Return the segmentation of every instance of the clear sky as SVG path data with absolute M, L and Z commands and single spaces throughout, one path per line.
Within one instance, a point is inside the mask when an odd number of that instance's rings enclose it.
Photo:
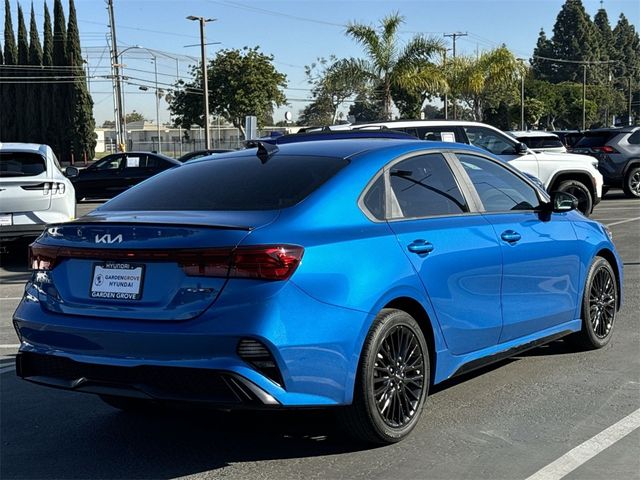
M 157 115 L 153 89 L 155 78 L 152 54 L 157 57 L 159 87 L 167 87 L 175 82 L 177 76 L 188 78 L 190 65 L 199 57 L 199 48 L 184 46 L 199 43 L 198 23 L 184 19 L 189 15 L 213 17 L 218 20 L 207 25 L 207 42 L 221 42 L 207 47 L 210 59 L 218 49 L 259 46 L 263 52 L 274 55 L 275 68 L 287 75 L 289 85 L 286 94 L 292 104 L 276 111 L 275 120 L 282 120 L 285 110 L 291 110 L 295 119 L 310 97 L 309 87 L 304 78 L 304 67 L 319 57 L 333 54 L 339 57 L 358 56 L 362 54 L 360 47 L 344 35 L 344 26 L 350 22 L 375 23 L 388 14 L 398 10 L 405 18 L 400 39 L 406 40 L 418 32 L 441 38 L 443 34 L 456 31 L 469 33 L 457 41 L 457 52 L 469 54 L 490 49 L 504 43 L 519 57 L 530 58 L 541 27 L 551 36 L 554 21 L 565 0 L 406 0 L 386 1 L 378 0 L 356 1 L 279 0 L 261 1 L 221 0 L 114 0 L 118 42 L 121 48 L 137 45 L 153 50 L 131 49 L 124 54 L 125 74 L 131 79 L 125 90 L 127 113 L 135 109 L 154 121 Z M 104 77 L 109 74 L 109 56 L 106 41 L 108 19 L 105 0 L 75 0 L 83 49 L 88 62 L 97 124 L 113 117 L 113 100 L 110 81 Z M 622 12 L 638 30 L 640 23 L 640 0 L 603 0 L 613 28 Z M 587 12 L 593 17 L 602 3 L 598 0 L 582 0 Z M 33 0 L 41 33 L 43 0 Z M 160 102 L 160 121 L 170 120 L 165 100 Z M 27 14 L 30 1 L 19 0 Z M 12 23 L 17 30 L 16 13 L 14 9 Z M 141 92 L 138 85 L 148 85 L 150 89 Z M 0 20 L 2 26 L 5 12 L 2 8 Z M 53 0 L 47 0 L 52 13 Z M 67 14 L 67 0 L 62 0 Z M 16 0 L 10 0 L 15 10 Z

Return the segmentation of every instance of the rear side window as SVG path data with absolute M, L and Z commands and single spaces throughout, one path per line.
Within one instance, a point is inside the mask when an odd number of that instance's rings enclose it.
M 363 202 L 367 210 L 376 218 L 380 220 L 383 220 L 385 216 L 385 210 L 384 203 L 385 205 L 384 184 L 384 178 L 381 174 L 374 183 L 370 187 L 364 195 Z
M 619 134 L 616 132 L 585 132 L 584 135 L 575 145 L 576 148 L 585 147 L 600 147 L 605 145 L 616 136 Z
M 45 159 L 39 154 L 27 152 L 0 152 L 0 177 L 26 177 L 39 175 L 46 171 L 46 166 Z
M 300 202 L 349 163 L 347 159 L 326 157 L 301 157 L 276 154 L 264 163 L 256 155 L 224 158 L 204 162 L 188 163 L 160 174 L 114 198 L 102 207 L 102 211 L 130 211 L 145 210 L 158 211 L 207 210 L 214 211 L 273 210 L 290 207 Z
M 628 143 L 631 144 L 637 145 L 640 144 L 640 130 L 638 130 L 632 134 L 628 139 Z
M 390 181 L 392 189 L 401 211 L 402 217 L 407 218 L 460 214 L 469 211 L 466 202 L 444 157 L 440 154 L 430 154 L 414 157 L 397 163 L 390 170 Z

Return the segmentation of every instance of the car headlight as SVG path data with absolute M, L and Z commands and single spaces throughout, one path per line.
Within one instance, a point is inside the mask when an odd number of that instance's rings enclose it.
M 611 242 L 613 239 L 613 235 L 611 231 L 607 226 L 603 225 L 602 226 L 603 230 Z

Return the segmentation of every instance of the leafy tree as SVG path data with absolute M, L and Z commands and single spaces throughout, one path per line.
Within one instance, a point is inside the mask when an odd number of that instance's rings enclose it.
M 35 83 L 28 86 L 29 93 L 26 99 L 27 104 L 26 113 L 29 117 L 31 140 L 42 144 L 45 140 L 42 129 L 41 109 L 40 104 L 48 99 L 42 95 L 43 83 Z M 30 15 L 29 44 L 29 60 L 28 64 L 32 67 L 40 67 L 42 64 L 42 49 L 38 33 L 34 9 L 32 3 Z M 40 82 L 40 77 L 41 71 L 31 68 L 30 75 L 37 77 Z
M 209 86 L 211 111 L 229 121 L 244 134 L 244 125 L 245 117 L 251 115 L 257 116 L 259 125 L 264 125 L 271 117 L 274 105 L 279 106 L 286 104 L 286 98 L 282 90 L 286 85 L 286 76 L 276 70 L 272 63 L 273 57 L 261 53 L 257 47 L 251 48 L 246 47 L 241 50 L 231 49 L 220 51 L 208 66 L 207 73 Z M 175 118 L 175 124 L 188 128 L 193 124 L 204 125 L 201 90 L 202 86 L 201 68 L 193 67 L 194 80 L 188 83 L 178 82 L 170 103 L 170 109 Z
M 321 57 L 315 62 L 304 68 L 308 83 L 312 86 L 312 95 L 315 101 L 306 107 L 301 114 L 304 116 L 301 120 L 309 121 L 303 124 L 321 124 L 326 125 L 336 123 L 339 108 L 347 100 L 365 89 L 365 84 L 360 77 L 353 78 L 351 68 L 351 61 L 344 59 L 338 60 L 333 55 L 328 59 Z
M 424 118 L 428 120 L 431 119 L 444 119 L 444 108 L 439 108 L 435 106 L 430 104 L 426 104 L 423 108 Z
M 94 158 L 96 142 L 95 129 L 95 121 L 93 117 L 93 102 L 91 97 L 88 93 L 81 52 L 80 37 L 77 22 L 75 5 L 73 0 L 69 0 L 69 17 L 66 41 L 67 64 L 70 68 L 70 72 L 73 72 L 74 80 L 69 92 L 70 106 L 70 131 L 69 142 L 71 149 L 71 153 L 77 161 L 86 154 L 88 159 Z
M 10 67 L 18 65 L 18 53 L 14 35 L 10 5 L 9 0 L 5 0 L 4 39 L 4 65 L 8 67 L 3 69 L 7 77 L 14 76 L 15 69 Z M 0 107 L 1 112 L 15 112 L 16 83 L 4 83 Z M 3 141 L 17 140 L 16 124 L 14 115 L 6 115 L 0 115 L 0 133 Z
M 131 123 L 135 122 L 144 121 L 146 120 L 143 114 L 140 113 L 134 110 L 133 111 L 127 114 L 126 115 L 126 123 Z
M 352 78 L 368 82 L 372 85 L 381 87 L 383 104 L 383 117 L 389 119 L 393 102 L 392 89 L 402 89 L 406 91 L 436 91 L 446 87 L 446 83 L 431 61 L 434 54 L 443 50 L 444 46 L 440 40 L 419 35 L 414 37 L 403 47 L 399 46 L 398 31 L 404 20 L 397 12 L 384 18 L 377 29 L 367 25 L 350 23 L 345 32 L 365 49 L 367 59 L 347 59 Z
M 368 122 L 380 120 L 384 115 L 384 107 L 383 103 L 380 99 L 381 97 L 370 96 L 364 93 L 360 93 L 355 99 L 348 112 L 348 116 L 353 116 L 357 122 Z

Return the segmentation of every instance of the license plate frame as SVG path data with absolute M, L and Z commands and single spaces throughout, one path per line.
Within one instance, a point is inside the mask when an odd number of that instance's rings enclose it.
M 130 301 L 138 301 L 142 298 L 145 274 L 145 265 L 123 261 L 109 261 L 105 262 L 94 263 L 91 276 L 91 282 L 89 286 L 89 297 L 94 299 L 103 300 Z

